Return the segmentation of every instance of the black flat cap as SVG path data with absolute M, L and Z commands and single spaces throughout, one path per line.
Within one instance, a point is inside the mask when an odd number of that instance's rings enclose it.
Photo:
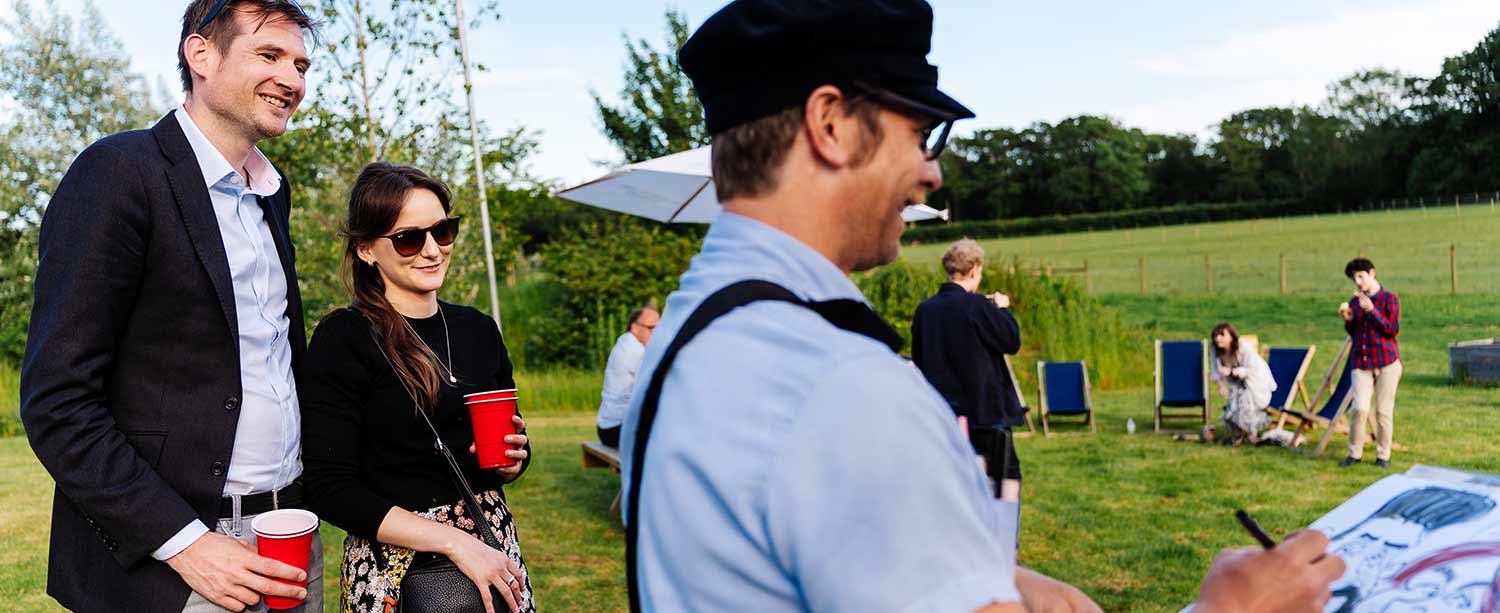
M 937 89 L 938 69 L 925 60 L 930 48 L 933 9 L 922 0 L 735 0 L 705 21 L 679 51 L 679 64 L 692 80 L 705 112 L 710 135 L 803 104 L 812 91 L 821 85 L 863 85 L 891 92 L 918 104 L 918 110 L 942 120 L 972 118 L 975 113 Z

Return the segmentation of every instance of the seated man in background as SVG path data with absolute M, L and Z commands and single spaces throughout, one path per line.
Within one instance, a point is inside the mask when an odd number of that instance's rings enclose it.
M 628 317 L 627 331 L 619 336 L 611 351 L 606 366 L 597 421 L 597 429 L 599 440 L 608 446 L 618 448 L 621 425 L 635 385 L 636 376 L 644 355 L 645 346 L 660 318 L 658 311 L 652 306 L 644 306 L 631 311 Z
M 976 453 L 986 458 L 987 472 L 1005 499 L 1018 497 L 1021 475 L 1009 432 L 1010 426 L 1024 423 L 1025 407 L 1021 405 L 1003 357 L 1020 349 L 1020 327 L 1011 312 L 1009 297 L 998 292 L 988 296 L 976 293 L 982 280 L 984 251 L 976 241 L 966 238 L 953 243 L 942 256 L 942 264 L 948 278 L 935 295 L 921 303 L 915 311 L 911 331 L 913 361 L 958 415 L 967 418 L 970 442 Z

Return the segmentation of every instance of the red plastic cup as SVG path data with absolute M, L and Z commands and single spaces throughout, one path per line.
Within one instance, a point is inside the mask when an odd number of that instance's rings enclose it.
M 308 572 L 312 540 L 320 521 L 314 513 L 298 509 L 280 509 L 257 515 L 250 524 L 256 536 L 259 555 L 285 563 Z M 265 595 L 266 604 L 269 609 L 288 609 L 301 605 L 304 600 Z M 306 587 L 306 581 L 300 582 L 276 579 L 285 584 Z
M 518 461 L 506 456 L 504 452 L 517 447 L 504 442 L 505 437 L 517 433 L 513 419 L 517 412 L 517 399 L 515 390 L 496 390 L 466 396 L 466 404 L 470 412 L 477 456 L 481 468 L 494 468 L 514 466 Z

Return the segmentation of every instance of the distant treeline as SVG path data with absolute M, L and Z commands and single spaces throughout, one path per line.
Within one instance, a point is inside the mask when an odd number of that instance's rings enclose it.
M 1112 118 L 1086 115 L 1020 128 L 988 128 L 952 142 L 943 160 L 945 187 L 932 196 L 934 206 L 949 209 L 955 221 L 1011 219 L 1142 209 L 1197 202 L 1298 201 L 1318 210 L 1342 210 L 1376 200 L 1421 195 L 1492 191 L 1500 187 L 1500 30 L 1498 26 L 1471 50 L 1445 60 L 1441 73 L 1432 77 L 1411 76 L 1380 68 L 1358 72 L 1328 85 L 1328 99 L 1316 106 L 1255 108 L 1238 112 L 1219 122 L 1215 137 L 1205 140 L 1187 134 L 1154 134 L 1123 126 Z

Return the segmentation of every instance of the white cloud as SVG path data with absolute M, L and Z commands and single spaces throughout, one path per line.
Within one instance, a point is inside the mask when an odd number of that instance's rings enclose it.
M 1238 110 L 1271 105 L 1315 105 L 1323 100 L 1329 83 L 1358 70 L 1380 66 L 1418 75 L 1436 75 L 1444 58 L 1467 51 L 1500 22 L 1500 4 L 1492 0 L 1435 0 L 1382 7 L 1366 5 L 1321 22 L 1286 25 L 1259 31 L 1229 33 L 1216 43 L 1143 58 L 1135 64 L 1145 78 L 1167 86 L 1163 91 L 1188 91 L 1187 95 L 1164 95 L 1119 113 L 1126 123 L 1157 131 L 1179 131 L 1207 134 L 1206 126 Z

